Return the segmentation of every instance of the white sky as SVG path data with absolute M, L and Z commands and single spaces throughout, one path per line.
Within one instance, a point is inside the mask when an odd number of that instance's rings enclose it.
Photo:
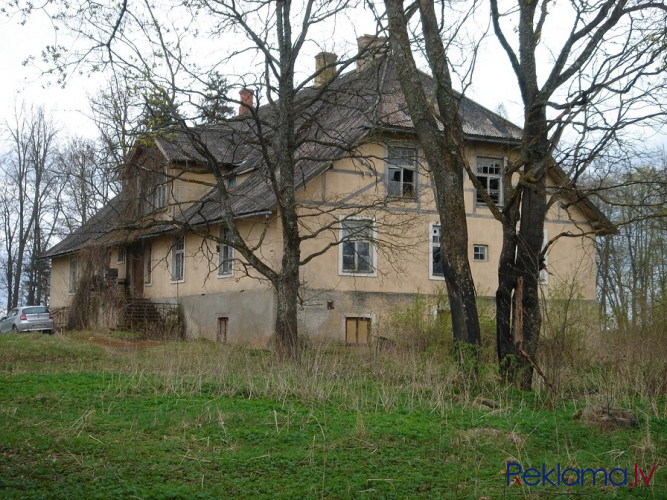
M 28 105 L 42 105 L 60 127 L 70 135 L 95 136 L 96 130 L 89 118 L 88 96 L 96 91 L 105 81 L 99 76 L 73 75 L 68 78 L 65 88 L 60 87 L 53 76 L 41 74 L 46 67 L 40 55 L 45 46 L 64 42 L 65 38 L 56 31 L 52 23 L 43 12 L 35 11 L 23 27 L 14 19 L 0 18 L 0 67 L 3 71 L 0 80 L 0 118 L 3 123 L 13 121 L 16 107 L 24 102 Z M 495 77 L 475 78 L 475 86 L 468 90 L 469 96 L 481 104 L 495 111 L 500 103 L 504 104 L 511 120 L 520 125 L 522 113 L 512 74 L 503 55 L 496 50 L 490 50 L 488 42 L 480 57 L 479 68 L 485 68 L 484 72 Z M 357 19 L 354 30 L 349 29 L 349 45 L 357 35 L 374 32 L 374 24 L 369 20 Z M 323 45 L 327 47 L 329 33 L 314 33 L 313 37 L 324 35 Z M 31 56 L 35 61 L 24 64 Z M 338 25 L 335 30 L 346 29 Z M 497 77 L 506 74 L 508 78 Z
M 94 93 L 105 81 L 101 76 L 74 75 L 69 77 L 65 88 L 60 88 L 53 77 L 42 75 L 40 69 L 46 68 L 39 55 L 45 46 L 66 42 L 65 37 L 58 33 L 44 12 L 34 11 L 24 26 L 20 26 L 16 19 L 0 17 L 0 67 L 3 71 L 0 80 L 0 120 L 11 123 L 17 106 L 24 102 L 28 105 L 43 105 L 63 131 L 70 135 L 96 136 L 96 129 L 88 116 L 88 96 Z M 495 112 L 502 103 L 510 120 L 520 126 L 522 122 L 522 108 L 515 78 L 505 55 L 500 49 L 494 37 L 490 36 L 485 41 L 478 56 L 476 74 L 473 79 L 474 85 L 466 90 L 467 96 Z M 374 23 L 369 14 L 354 17 L 355 27 L 340 23 L 335 26 L 318 26 L 311 36 L 326 49 L 353 45 L 357 35 L 374 32 Z M 555 32 L 549 36 L 554 39 L 560 36 L 558 23 L 551 23 Z M 665 144 L 664 135 L 653 139 L 658 144 Z M 22 64 L 30 57 L 34 57 L 36 61 L 27 65 Z M 485 24 L 488 19 L 482 11 L 480 18 Z

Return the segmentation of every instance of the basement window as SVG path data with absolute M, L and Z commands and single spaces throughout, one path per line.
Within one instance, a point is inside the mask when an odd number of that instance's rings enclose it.
M 346 346 L 366 346 L 370 343 L 371 327 L 371 319 L 367 317 L 346 317 L 345 321 L 346 337 Z

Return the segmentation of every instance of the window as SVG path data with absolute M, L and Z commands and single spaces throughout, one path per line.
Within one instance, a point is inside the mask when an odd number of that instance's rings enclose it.
M 488 245 L 474 244 L 473 247 L 473 261 L 482 262 L 486 262 L 488 259 Z
M 496 205 L 500 205 L 502 200 L 501 191 L 501 180 L 503 164 L 503 160 L 498 158 L 492 158 L 478 157 L 477 160 L 476 170 L 477 178 L 486 189 L 491 199 Z M 476 201 L 477 205 L 486 205 L 480 192 L 476 192 Z
M 387 193 L 388 197 L 412 199 L 416 199 L 417 163 L 416 150 L 409 148 L 388 147 L 387 156 Z
M 217 272 L 218 276 L 231 276 L 233 273 L 233 248 L 228 243 L 231 239 L 231 231 L 226 227 L 221 227 L 219 235 L 221 242 L 217 245 L 218 257 L 218 270 Z
M 164 172 L 159 172 L 157 176 L 157 184 L 155 188 L 152 193 L 152 202 L 151 204 L 153 209 L 158 209 L 166 206 L 167 196 L 167 181 L 166 176 Z
M 171 282 L 180 282 L 184 280 L 185 247 L 184 240 L 184 236 L 180 236 L 174 239 L 172 247 L 172 256 Z
M 375 273 L 374 256 L 374 248 L 372 243 L 373 235 L 373 221 L 368 219 L 348 219 L 343 221 L 342 220 L 341 231 L 340 259 L 341 265 L 340 273 L 345 274 L 349 274 L 370 275 Z
M 431 279 L 440 279 L 444 278 L 444 275 L 442 263 L 440 259 L 441 247 L 441 230 L 440 225 L 433 223 L 430 226 L 430 276 Z
M 125 261 L 125 247 L 121 246 L 117 248 L 117 263 L 124 263 Z
M 73 294 L 76 290 L 76 286 L 78 282 L 78 261 L 77 257 L 71 257 L 69 263 L 69 269 L 68 292 Z
M 547 265 L 548 267 L 548 255 L 547 251 L 544 251 L 547 245 L 549 240 L 548 233 L 547 229 L 544 229 L 543 236 L 543 245 L 542 249 L 544 252 L 543 258 L 540 264 L 539 277 L 539 283 L 544 285 L 548 284 L 548 279 L 549 275 Z
M 143 263 L 144 265 L 144 284 L 149 285 L 152 283 L 152 246 L 150 242 L 147 242 L 144 247 Z
M 363 346 L 369 344 L 371 329 L 371 319 L 366 317 L 346 317 L 346 346 Z

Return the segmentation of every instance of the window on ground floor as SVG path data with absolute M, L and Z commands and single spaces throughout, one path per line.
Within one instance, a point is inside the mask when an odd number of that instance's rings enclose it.
M 375 249 L 373 244 L 374 234 L 374 221 L 371 219 L 345 219 L 341 223 L 340 264 L 340 274 L 365 275 L 374 275 L 376 271 L 375 262 Z
M 76 287 L 78 282 L 78 260 L 76 256 L 70 258 L 69 264 L 68 293 L 73 293 L 76 291 Z
M 218 276 L 232 276 L 233 272 L 233 247 L 225 242 L 231 241 L 231 231 L 226 227 L 220 227 L 219 239 L 221 240 L 217 247 L 218 251 L 218 268 L 217 272 Z
M 144 280 L 144 284 L 149 285 L 152 283 L 152 244 L 149 242 L 147 242 L 144 247 L 143 264 Z
M 430 230 L 429 255 L 430 253 L 429 276 L 430 279 L 444 279 L 444 274 L 441 259 L 441 228 L 439 224 L 435 223 L 430 223 Z
M 488 259 L 488 245 L 476 244 L 473 247 L 473 261 L 480 262 L 486 262 Z
M 182 234 L 181 236 L 174 238 L 172 245 L 171 272 L 171 282 L 182 282 L 184 278 L 185 248 L 184 237 Z

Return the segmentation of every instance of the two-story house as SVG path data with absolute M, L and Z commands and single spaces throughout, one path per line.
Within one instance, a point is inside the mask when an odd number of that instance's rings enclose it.
M 43 255 L 51 260 L 51 308 L 68 308 L 81 276 L 82 258 L 94 253 L 105 273 L 121 286 L 127 296 L 179 304 L 188 337 L 262 345 L 273 335 L 277 299 L 271 286 L 230 244 L 213 168 L 222 169 L 237 230 L 265 264 L 278 266 L 282 250 L 279 210 L 272 186 L 272 173 L 258 126 L 271 122 L 270 106 L 253 107 L 252 94 L 245 91 L 239 116 L 224 125 L 189 131 L 172 131 L 138 143 L 125 170 L 123 192 L 90 220 Z M 300 333 L 316 338 L 332 339 L 349 344 L 367 344 L 372 326 L 394 308 L 408 303 L 416 293 L 432 294 L 445 287 L 439 258 L 440 228 L 428 166 L 423 162 L 392 62 L 383 60 L 364 64 L 330 82 L 320 80 L 300 93 L 299 129 L 305 138 L 298 152 L 297 170 L 300 231 L 311 236 L 302 242 L 301 256 L 314 256 L 301 267 Z M 578 238 L 561 238 L 550 248 L 543 277 L 545 290 L 564 279 L 577 276 L 585 299 L 595 300 L 595 232 L 608 229 L 608 221 L 589 202 L 553 203 L 545 227 L 546 237 L 564 232 L 586 235 Z M 502 173 L 515 154 L 521 135 L 520 128 L 463 96 L 459 104 L 466 138 L 467 160 L 495 203 L 502 204 Z M 494 296 L 502 230 L 467 177 L 465 195 L 469 232 L 469 256 L 479 296 Z M 567 181 L 556 166 L 550 177 L 554 187 Z M 319 64 L 331 63 L 331 54 L 318 55 Z M 432 84 L 425 76 L 426 89 Z

